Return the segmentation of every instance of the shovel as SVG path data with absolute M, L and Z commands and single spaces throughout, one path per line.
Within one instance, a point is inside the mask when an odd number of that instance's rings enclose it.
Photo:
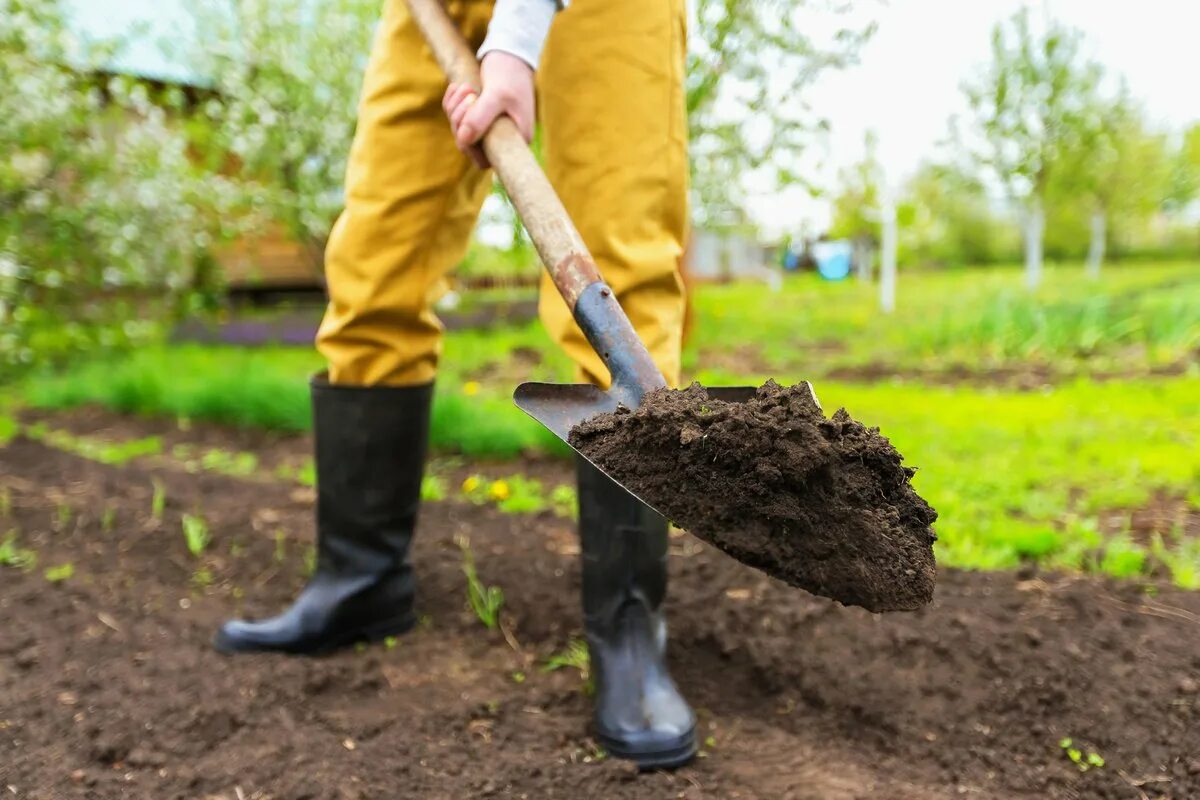
M 830 421 L 810 417 L 821 409 L 809 383 L 783 389 L 770 382 L 760 390 L 753 387 L 707 388 L 707 398 L 731 404 L 734 411 L 746 411 L 745 402 L 790 394 L 784 403 L 802 399 L 810 415 L 807 424 L 814 449 L 804 453 L 809 469 L 824 470 L 818 491 L 808 491 L 804 481 L 789 486 L 782 470 L 752 468 L 757 485 L 746 484 L 746 494 L 730 496 L 726 490 L 740 481 L 755 458 L 721 459 L 720 468 L 699 474 L 700 486 L 709 486 L 724 507 L 719 515 L 708 501 L 702 508 L 678 491 L 651 503 L 577 448 L 573 449 L 637 499 L 736 559 L 799 588 L 876 612 L 918 609 L 932 600 L 936 575 L 931 524 L 937 515 L 911 488 L 912 471 L 901 468 L 901 455 L 875 430 L 858 424 L 843 410 Z M 569 445 L 571 429 L 592 417 L 624 407 L 638 410 L 647 394 L 668 385 L 596 265 L 560 201 L 511 119 L 502 116 L 494 122 L 481 144 L 525 226 L 547 270 L 585 336 L 612 375 L 608 391 L 589 384 L 523 383 L 515 391 L 515 403 Z M 414 18 L 446 76 L 453 82 L 481 87 L 477 60 L 437 0 L 407 0 Z M 726 451 L 738 449 L 737 427 L 711 429 Z M 755 498 L 773 473 L 779 480 L 767 505 Z M 774 458 L 800 452 L 795 443 L 772 450 Z M 655 465 L 660 479 L 675 468 L 661 461 Z M 676 503 L 674 516 L 658 506 Z M 737 465 L 744 472 L 730 475 L 726 468 Z
M 522 383 L 514 393 L 515 404 L 569 445 L 568 434 L 575 425 L 595 415 L 616 410 L 621 405 L 635 410 L 646 393 L 668 385 L 621 307 L 612 289 L 605 283 L 593 259 L 557 195 L 511 118 L 500 116 L 484 136 L 481 145 L 519 215 L 545 267 L 587 339 L 611 373 L 611 387 L 606 391 L 590 384 Z M 411 13 L 449 81 L 478 87 L 482 86 L 476 58 L 438 0 L 407 0 Z M 755 395 L 755 387 L 708 387 L 710 398 L 741 403 Z

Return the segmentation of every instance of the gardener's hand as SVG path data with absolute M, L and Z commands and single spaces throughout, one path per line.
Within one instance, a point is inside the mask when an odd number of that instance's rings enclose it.
M 470 157 L 481 169 L 491 166 L 478 143 L 497 117 L 504 113 L 512 118 L 527 143 L 532 140 L 535 119 L 534 70 L 520 58 L 503 51 L 487 52 L 481 62 L 482 91 L 478 93 L 470 85 L 451 83 L 443 97 L 443 107 L 448 117 L 459 149 Z

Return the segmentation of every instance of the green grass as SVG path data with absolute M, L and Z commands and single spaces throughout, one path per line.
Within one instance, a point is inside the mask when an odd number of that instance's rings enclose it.
M 939 512 L 937 553 L 941 564 L 981 568 L 1008 568 L 1027 558 L 1067 568 L 1092 568 L 1120 576 L 1141 573 L 1147 552 L 1123 536 L 1105 542 L 1096 519 L 1101 510 L 1133 508 L 1146 503 L 1156 491 L 1187 498 L 1193 507 L 1200 507 L 1200 380 L 1176 379 L 1097 383 L 1082 380 L 1048 391 L 1035 393 L 895 383 L 867 385 L 820 383 L 817 394 L 828 413 L 843 405 L 862 421 L 879 426 L 918 471 L 914 484 Z M 1190 584 L 1200 563 L 1194 550 L 1174 568 L 1181 583 Z
M 1029 559 L 1056 566 L 1135 577 L 1154 564 L 1166 564 L 1179 584 L 1200 587 L 1200 543 L 1178 532 L 1149 543 L 1101 531 L 1100 512 L 1138 507 L 1156 492 L 1187 498 L 1192 508 L 1200 507 L 1200 375 L 1194 366 L 1200 347 L 1200 266 L 1163 264 L 1108 268 L 1101 282 L 1088 281 L 1080 268 L 1050 268 L 1043 289 L 1028 295 L 1015 267 L 900 276 L 899 310 L 889 318 L 876 312 L 875 286 L 824 282 L 812 276 L 791 276 L 777 293 L 756 283 L 698 288 L 695 334 L 684 356 L 688 373 L 712 385 L 812 378 L 828 412 L 844 404 L 859 418 L 882 429 L 921 471 L 916 485 L 940 512 L 938 556 L 945 565 L 1002 569 Z M 162 346 L 26 381 L 20 394 L 26 404 L 56 409 L 93 401 L 121 411 L 298 431 L 311 425 L 306 376 L 322 367 L 318 354 L 305 349 Z M 511 391 L 519 380 L 570 380 L 571 366 L 535 322 L 497 330 L 448 333 L 435 402 L 431 438 L 436 450 L 503 458 L 522 452 L 567 452 L 555 438 L 511 404 Z M 1059 376 L 1055 389 L 1036 393 L 976 386 L 928 387 L 910 381 L 858 384 L 821 379 L 834 369 L 880 363 L 899 372 L 914 369 L 1036 367 Z M 509 482 L 508 505 L 517 512 L 553 507 L 569 513 L 574 498 L 548 496 L 542 487 Z M 1173 378 L 1144 378 L 1155 366 L 1192 362 L 1191 371 Z M 1132 375 L 1123 381 L 1097 381 L 1088 377 L 1100 371 Z
M 1185 360 L 1200 346 L 1200 264 L 1164 264 L 1109 268 L 1099 282 L 1088 279 L 1079 266 L 1048 268 L 1044 285 L 1033 295 L 1024 289 L 1019 268 L 992 268 L 899 276 L 897 312 L 889 317 L 877 312 L 876 286 L 849 281 L 830 284 L 812 275 L 791 276 L 777 293 L 759 284 L 745 283 L 703 288 L 696 294 L 696 339 L 684 358 L 688 368 L 702 367 L 698 355 L 732 350 L 730 343 L 752 351 L 772 370 L 802 370 L 817 377 L 830 369 L 876 363 L 896 368 L 962 366 L 973 368 L 1033 363 L 1072 373 L 1099 370 L 1140 370 Z

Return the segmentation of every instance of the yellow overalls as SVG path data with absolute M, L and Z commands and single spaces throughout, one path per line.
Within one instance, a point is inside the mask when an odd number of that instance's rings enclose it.
M 553 22 L 538 72 L 538 112 L 544 135 L 544 162 L 549 177 L 635 327 L 670 384 L 678 385 L 685 299 L 679 270 L 687 231 L 686 121 L 683 88 L 686 17 L 685 0 L 574 0 Z M 387 0 L 368 66 L 346 178 L 345 208 L 332 231 L 325 256 L 330 302 L 316 339 L 333 383 L 364 385 L 417 385 L 434 380 L 443 329 L 432 308 L 449 272 L 465 255 L 476 218 L 491 184 L 491 174 L 474 167 L 456 148 L 440 102 L 447 83 L 401 0 Z M 539 311 L 550 334 L 580 366 L 580 378 L 607 385 L 607 370 L 588 344 L 547 276 L 543 273 Z M 492 10 L 489 0 L 449 0 L 447 9 L 474 48 L 482 42 Z

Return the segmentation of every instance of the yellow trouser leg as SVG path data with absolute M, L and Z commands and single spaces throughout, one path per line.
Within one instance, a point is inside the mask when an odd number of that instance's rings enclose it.
M 687 230 L 686 122 L 683 83 L 686 19 L 685 0 L 573 0 L 553 23 L 539 71 L 539 114 L 544 126 L 544 155 L 548 175 L 606 278 L 670 385 L 678 386 L 685 297 L 679 271 Z M 540 314 L 551 335 L 580 366 L 583 378 L 607 386 L 609 373 L 587 343 L 552 284 L 543 275 Z
M 491 183 L 490 173 L 474 168 L 456 148 L 440 103 L 447 83 L 409 15 L 404 0 L 387 0 L 365 78 L 357 129 L 347 169 L 345 208 L 331 234 L 326 253 L 326 274 L 331 299 L 317 337 L 317 346 L 328 362 L 332 383 L 410 385 L 426 383 L 435 377 L 442 328 L 431 306 L 447 272 L 464 256 L 481 205 Z M 474 47 L 483 41 L 492 3 L 451 1 L 447 8 Z

